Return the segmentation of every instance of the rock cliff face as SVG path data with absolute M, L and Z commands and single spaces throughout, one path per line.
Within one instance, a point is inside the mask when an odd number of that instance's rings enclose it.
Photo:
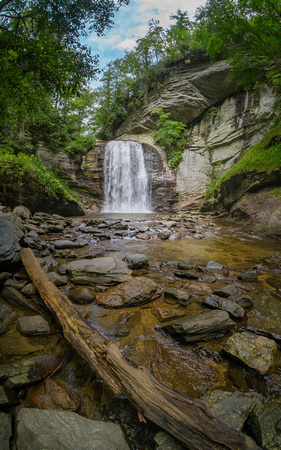
M 151 92 L 143 107 L 138 111 L 138 118 L 133 114 L 128 117 L 117 132 L 117 139 L 138 141 L 144 145 L 145 161 L 148 172 L 153 206 L 155 210 L 167 210 L 180 209 L 202 201 L 202 194 L 209 183 L 222 175 L 241 157 L 242 151 L 260 140 L 268 130 L 275 116 L 274 107 L 275 97 L 267 87 L 259 91 L 238 91 L 228 79 L 230 68 L 226 62 L 220 61 L 212 64 L 204 57 L 188 64 L 184 63 L 175 68 L 161 86 Z M 44 149 L 40 149 L 39 155 L 50 167 L 55 166 L 63 173 L 72 187 L 76 187 L 85 195 L 87 206 L 97 210 L 103 201 L 103 173 L 104 143 L 100 143 L 81 158 L 74 158 L 63 153 L 51 157 Z M 155 108 L 161 108 L 166 112 L 170 112 L 172 120 L 177 120 L 187 124 L 190 132 L 189 145 L 183 153 L 183 158 L 177 170 L 169 168 L 164 151 L 154 144 L 155 118 L 152 113 Z

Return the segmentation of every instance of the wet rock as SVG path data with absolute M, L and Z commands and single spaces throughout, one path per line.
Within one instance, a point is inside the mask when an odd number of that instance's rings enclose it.
M 171 234 L 170 232 L 166 231 L 163 231 L 159 232 L 157 236 L 159 238 L 157 239 L 165 240 L 169 239 Z
M 0 303 L 0 335 L 4 333 L 10 324 L 15 318 L 17 314 L 16 313 L 13 309 L 2 303 Z
M 37 293 L 37 291 L 33 284 L 34 283 L 28 283 L 21 289 L 21 293 L 27 297 L 31 297 L 36 295 Z
M 247 325 L 247 330 L 260 334 L 273 339 L 281 345 L 281 302 L 278 300 L 268 295 L 258 295 L 254 297 L 254 306 L 252 310 L 248 312 Z
M 17 396 L 14 391 L 6 386 L 0 386 L 0 407 L 4 407 L 16 405 L 19 403 Z M 1 439 L 0 437 L 0 441 L 1 443 Z
M 4 381 L 5 385 L 11 388 L 17 388 L 29 385 L 39 381 L 54 373 L 60 366 L 62 362 L 60 358 L 55 356 L 49 355 L 41 355 L 12 364 L 11 365 L 7 364 L 0 366 L 0 381 Z
M 237 391 L 233 392 L 229 392 L 218 390 L 214 390 L 204 395 L 202 399 L 213 409 L 218 419 L 227 425 L 240 431 L 242 430 L 244 424 L 254 407 L 262 401 L 262 396 L 255 393 L 244 393 Z
M 19 261 L 19 252 L 21 249 L 20 241 L 24 236 L 23 225 L 21 220 L 17 215 L 7 214 L 0 212 L 0 265 L 5 264 L 13 263 Z
M 209 261 L 211 262 L 208 262 L 207 266 L 206 266 L 208 270 L 217 271 L 219 271 L 225 268 L 224 267 L 223 265 L 219 263 L 214 261 Z
M 67 276 L 63 275 L 59 275 L 58 273 L 54 272 L 49 272 L 48 274 L 48 278 L 57 286 L 65 286 L 63 285 L 67 284 L 68 280 Z
M 228 355 L 234 357 L 242 362 L 246 366 L 255 370 L 262 375 L 266 375 L 273 371 L 275 367 L 278 350 L 278 346 L 274 341 L 263 336 L 259 336 L 246 332 L 237 333 L 230 337 L 225 345 L 224 350 Z
M 180 270 L 192 270 L 196 269 L 196 266 L 191 264 L 188 264 L 184 262 L 180 262 L 179 261 L 177 269 L 178 268 Z
M 76 393 L 72 390 L 66 388 L 55 381 L 51 378 L 48 378 L 40 384 L 30 388 L 24 400 L 24 406 L 25 406 L 47 410 L 72 411 L 76 411 L 79 406 L 78 397 Z
M 86 246 L 87 244 L 86 242 L 82 242 L 74 241 L 64 239 L 62 240 L 57 240 L 54 242 L 55 248 L 60 249 L 69 249 L 80 248 Z
M 0 435 L 1 449 L 4 450 L 10 450 L 10 439 L 12 436 L 12 419 L 10 415 L 2 412 L 0 412 Z
M 174 299 L 181 304 L 186 305 L 190 302 L 191 298 L 191 294 L 184 290 L 180 289 L 171 288 L 165 287 L 164 292 L 165 299 L 170 297 Z
M 65 275 L 67 273 L 68 269 L 68 265 L 67 264 L 63 264 L 58 268 L 57 272 L 61 275 Z
M 196 273 L 192 271 L 180 271 L 178 270 L 174 272 L 174 275 L 180 278 L 182 278 L 192 280 L 197 280 L 199 279 L 199 275 Z
M 25 335 L 26 336 L 47 336 L 51 334 L 51 330 L 49 325 L 45 318 L 41 316 L 38 315 L 36 316 L 20 317 L 18 320 L 19 327 L 21 334 Z
M 125 262 L 113 257 L 103 257 L 101 258 L 97 258 L 90 260 L 85 259 L 71 262 L 68 266 L 68 270 L 71 276 L 71 279 L 75 284 L 92 285 L 96 284 L 113 285 L 127 281 L 131 275 L 131 270 L 129 270 Z
M 227 298 L 229 297 L 240 293 L 240 290 L 234 285 L 228 285 L 220 288 L 212 293 L 218 296 Z
M 132 270 L 147 268 L 148 266 L 148 260 L 145 254 L 127 254 L 123 259 L 127 264 L 129 269 L 134 269 Z
M 251 297 L 249 295 L 243 294 L 235 294 L 237 295 L 232 295 L 229 297 L 229 301 L 230 300 L 237 303 L 240 306 L 245 309 L 250 308 L 253 306 L 253 302 Z
M 9 286 L 14 288 L 18 290 L 20 290 L 27 284 L 27 280 L 18 280 L 14 278 L 9 278 L 11 279 L 6 280 L 4 284 L 4 286 Z
M 212 294 L 205 297 L 202 302 L 203 305 L 208 307 L 215 308 L 228 312 L 231 317 L 234 318 L 241 318 L 244 316 L 245 312 L 243 308 L 236 303 L 224 298 Z
M 139 232 L 136 236 L 137 239 L 144 240 L 148 240 L 152 237 L 147 233 L 143 232 Z
M 263 449 L 276 449 L 276 450 L 281 448 L 281 401 L 261 405 L 257 405 L 251 414 L 247 423 L 248 432 L 253 436 L 258 445 L 262 446 Z
M 180 335 L 184 341 L 188 342 L 207 341 L 222 335 L 235 326 L 235 323 L 230 318 L 226 311 L 207 311 L 190 318 L 180 320 L 166 325 L 162 329 L 169 334 L 176 335 Z
M 156 449 L 159 450 L 186 450 L 186 447 L 181 444 L 182 443 L 168 433 L 164 431 L 159 431 L 156 435 L 154 439 L 156 443 Z
M 31 219 L 31 211 L 27 208 L 23 206 L 16 206 L 13 211 L 13 215 L 14 214 L 18 215 L 21 219 Z
M 258 280 L 258 276 L 257 271 L 253 270 L 248 270 L 250 271 L 246 271 L 240 274 L 237 278 L 239 281 L 248 282 L 257 282 Z
M 41 258 L 37 258 L 38 261 L 40 265 L 46 273 L 50 272 L 53 268 L 57 266 L 58 264 L 55 259 L 50 256 L 48 256 Z
M 158 285 L 153 281 L 149 279 L 142 277 L 136 277 L 120 285 L 110 289 L 105 293 L 100 295 L 97 300 L 96 304 L 109 308 L 116 308 L 132 306 L 139 305 L 146 303 L 152 300 L 158 289 Z
M 90 288 L 80 286 L 73 289 L 68 296 L 74 303 L 81 304 L 87 304 L 92 303 L 96 300 L 96 295 L 94 291 Z
M 22 408 L 19 412 L 17 418 L 17 445 L 20 450 L 56 449 L 76 450 L 80 448 L 102 450 L 108 449 L 113 450 L 130 450 L 126 442 L 120 425 L 87 419 L 73 412 L 57 411 L 47 411 L 34 408 Z

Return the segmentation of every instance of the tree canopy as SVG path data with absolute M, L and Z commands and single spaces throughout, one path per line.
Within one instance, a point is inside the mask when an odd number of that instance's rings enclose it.
M 237 80 L 247 88 L 266 82 L 275 87 L 281 94 L 281 0 L 208 0 L 205 6 L 198 9 L 196 14 L 197 32 L 197 38 L 203 45 L 208 55 L 213 59 L 220 56 L 230 61 L 233 69 L 233 73 Z
M 80 37 L 86 35 L 88 30 L 101 35 L 107 27 L 112 26 L 114 13 L 123 4 L 129 4 L 128 0 L 8 0 L 2 0 L 0 4 L 0 87 L 1 115 L 0 120 L 8 119 L 16 113 L 20 118 L 29 115 L 40 115 L 46 102 L 46 96 L 61 97 L 72 97 L 84 85 L 86 81 L 95 76 L 97 69 L 97 55 L 92 56 L 88 47 L 80 44 Z

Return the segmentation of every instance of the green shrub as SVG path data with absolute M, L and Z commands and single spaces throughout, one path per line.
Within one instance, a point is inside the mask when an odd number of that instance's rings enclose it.
M 170 113 L 165 113 L 161 108 L 153 110 L 153 114 L 159 116 L 159 119 L 157 121 L 157 131 L 154 138 L 154 142 L 159 144 L 167 153 L 168 161 L 171 167 L 173 168 L 177 167 L 182 159 L 182 154 L 184 150 L 188 145 L 188 133 L 186 125 L 181 122 L 169 120 Z
M 62 183 L 52 172 L 48 170 L 40 160 L 36 157 L 34 155 L 30 156 L 20 153 L 18 155 L 3 153 L 0 152 L 0 181 L 9 178 L 9 184 L 15 185 L 16 184 L 20 186 L 25 180 L 34 179 L 43 187 L 45 192 L 48 196 L 56 199 L 60 197 L 64 198 L 66 200 L 73 200 L 73 199 L 67 186 Z
M 66 147 L 66 151 L 72 154 L 72 155 L 77 154 L 84 154 L 94 146 L 96 141 L 94 137 L 90 135 L 85 135 L 87 136 L 80 135 L 74 140 Z

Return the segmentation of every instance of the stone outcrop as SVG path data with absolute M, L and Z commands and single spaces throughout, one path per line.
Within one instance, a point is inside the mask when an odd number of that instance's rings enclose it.
M 78 448 L 102 450 L 104 449 L 121 450 L 128 450 L 129 446 L 126 442 L 120 425 L 98 421 L 90 420 L 72 412 L 58 411 L 46 411 L 34 408 L 22 408 L 17 415 L 17 447 L 23 450 L 37 450 L 40 448 L 58 448 L 72 450 L 77 450 Z
M 113 257 L 105 257 L 103 258 L 97 258 L 90 260 L 85 259 L 83 260 L 74 261 L 68 264 L 68 270 L 70 274 L 72 282 L 77 284 L 88 285 L 102 284 L 107 285 L 113 285 L 127 281 L 131 275 L 131 270 L 129 270 L 125 262 Z
M 24 236 L 23 225 L 20 218 L 18 216 L 11 214 L 7 214 L 0 212 L 0 265 L 2 264 L 13 263 L 19 261 L 19 252 L 21 248 L 20 242 Z

